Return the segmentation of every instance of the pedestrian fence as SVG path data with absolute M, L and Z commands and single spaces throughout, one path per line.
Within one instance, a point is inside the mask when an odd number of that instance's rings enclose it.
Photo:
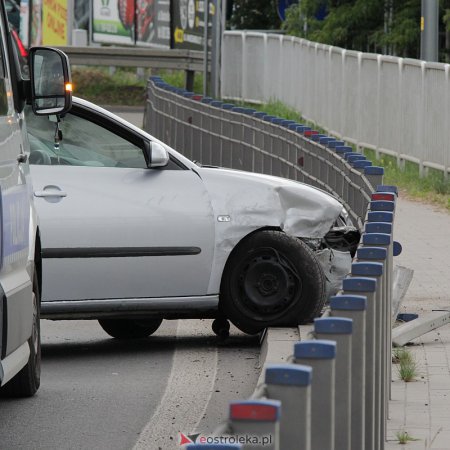
M 383 450 L 385 444 L 391 376 L 391 345 L 393 257 L 399 248 L 393 240 L 393 230 L 397 192 L 395 187 L 382 185 L 383 170 L 373 165 L 343 142 L 322 135 L 301 124 L 200 96 L 169 86 L 156 76 L 149 80 L 144 123 L 145 129 L 190 158 L 205 164 L 212 164 L 280 176 L 308 183 L 326 190 L 339 198 L 344 203 L 362 231 L 360 243 L 348 276 L 343 280 L 341 290 L 333 297 L 322 317 L 316 319 L 307 339 L 295 343 L 288 363 L 267 365 L 264 382 L 257 387 L 251 399 L 230 403 L 228 420 L 216 429 L 215 436 L 229 436 L 227 443 L 203 444 L 188 444 L 188 449 L 340 450 Z
M 375 150 L 378 154 L 387 154 L 395 157 L 400 166 L 406 161 L 418 163 L 422 174 L 429 168 L 439 169 L 447 177 L 450 170 L 450 129 L 448 125 L 450 117 L 450 65 L 369 53 L 358 52 L 322 44 L 291 36 L 276 34 L 240 31 L 226 31 L 223 38 L 222 57 L 221 94 L 223 98 L 253 102 L 266 103 L 271 100 L 278 100 L 301 112 L 306 119 L 318 124 L 330 133 L 358 146 Z

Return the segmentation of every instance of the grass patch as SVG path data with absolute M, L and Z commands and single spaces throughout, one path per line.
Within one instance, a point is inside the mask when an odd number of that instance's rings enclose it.
M 418 441 L 419 439 L 411 437 L 406 431 L 399 431 L 396 433 L 396 437 L 400 445 L 401 444 L 406 444 L 411 441 Z
M 72 77 L 74 88 L 74 95 L 98 104 L 107 105 L 143 106 L 145 102 L 146 76 L 141 79 L 136 74 L 136 69 L 132 68 L 117 68 L 112 74 L 107 67 L 93 67 L 75 66 L 72 70 Z
M 409 350 L 404 347 L 393 348 L 393 357 L 392 359 L 394 363 L 398 364 L 397 369 L 398 373 L 400 377 L 403 381 L 408 382 L 413 381 L 417 376 L 417 363 L 413 355 Z
M 419 166 L 406 160 L 403 168 L 398 167 L 396 158 L 388 155 L 383 155 L 377 160 L 375 151 L 366 149 L 364 151 L 365 156 L 376 165 L 380 165 L 385 168 L 385 172 L 384 183 L 396 185 L 410 197 L 424 201 L 436 204 L 450 211 L 450 179 L 445 180 L 443 172 L 437 170 L 429 169 L 427 176 L 419 177 Z

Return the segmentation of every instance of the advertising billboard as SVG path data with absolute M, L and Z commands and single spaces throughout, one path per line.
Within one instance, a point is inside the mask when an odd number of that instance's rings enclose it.
M 92 6 L 93 10 L 92 17 L 92 38 L 94 42 L 100 43 L 123 44 L 134 44 L 134 24 L 135 0 L 92 0 Z
M 206 1 L 202 0 L 172 0 L 172 27 L 173 48 L 179 48 L 195 50 L 202 50 L 204 37 L 204 16 Z M 211 19 L 215 12 L 214 2 L 211 0 L 209 4 L 209 15 L 208 26 L 211 27 Z
M 136 16 L 136 40 L 138 45 L 143 46 L 149 45 L 155 47 L 170 48 L 171 23 L 170 10 L 170 0 L 136 0 L 137 13 Z
M 42 15 L 42 45 L 67 45 L 68 41 L 67 22 L 67 0 L 43 0 Z

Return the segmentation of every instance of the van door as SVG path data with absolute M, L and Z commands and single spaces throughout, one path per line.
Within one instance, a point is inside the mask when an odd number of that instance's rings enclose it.
M 0 21 L 0 201 L 0 248 L 0 284 L 1 318 L 0 323 L 2 340 L 1 345 L 1 358 L 3 359 L 27 341 L 31 334 L 33 317 L 33 307 L 32 284 L 27 269 L 29 243 L 30 193 L 27 186 L 23 164 L 24 160 L 23 153 L 22 137 L 19 126 L 19 116 L 14 107 L 13 100 L 11 82 L 6 54 L 6 31 L 2 21 Z

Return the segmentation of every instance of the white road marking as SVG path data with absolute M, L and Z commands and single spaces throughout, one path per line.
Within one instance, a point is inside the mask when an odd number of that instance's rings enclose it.
M 182 337 L 193 338 L 211 335 L 211 321 L 187 320 L 178 320 L 176 335 L 180 341 L 174 353 L 172 369 L 168 383 L 160 403 L 149 421 L 140 434 L 133 450 L 167 450 L 179 448 L 180 432 L 187 435 L 195 432 L 206 410 L 212 394 L 217 373 L 218 361 L 218 352 L 216 346 L 209 346 L 189 348 L 189 345 L 183 346 Z

